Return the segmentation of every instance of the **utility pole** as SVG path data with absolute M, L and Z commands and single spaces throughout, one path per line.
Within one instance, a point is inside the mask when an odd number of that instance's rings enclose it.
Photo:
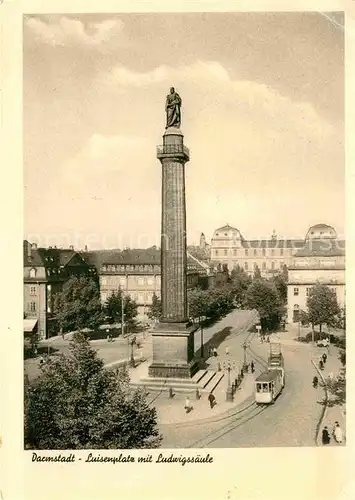
M 200 330 L 201 336 L 201 357 L 202 359 L 204 355 L 204 351 L 203 334 L 203 326 L 201 321 L 201 317 L 199 317 Z

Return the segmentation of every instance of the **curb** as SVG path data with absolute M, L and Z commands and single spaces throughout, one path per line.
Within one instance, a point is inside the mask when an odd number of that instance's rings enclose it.
M 316 446 L 319 446 L 318 439 L 319 441 L 319 434 L 320 428 L 322 424 L 326 414 L 328 401 L 328 390 L 326 386 L 325 380 L 323 375 L 312 359 L 311 362 L 322 380 L 325 394 L 325 403 L 319 420 L 316 427 L 315 438 L 314 437 Z

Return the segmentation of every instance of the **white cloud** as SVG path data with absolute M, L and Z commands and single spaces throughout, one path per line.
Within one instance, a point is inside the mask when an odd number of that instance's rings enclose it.
M 122 21 L 117 19 L 107 20 L 97 23 L 87 23 L 86 25 L 81 21 L 63 16 L 56 22 L 46 22 L 38 18 L 31 17 L 27 20 L 26 24 L 38 39 L 54 46 L 63 46 L 73 44 L 71 43 L 92 46 L 97 46 L 109 41 L 112 36 L 122 31 L 124 25 Z

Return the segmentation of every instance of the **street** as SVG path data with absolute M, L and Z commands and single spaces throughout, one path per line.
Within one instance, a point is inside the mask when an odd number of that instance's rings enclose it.
M 274 404 L 266 407 L 258 408 L 253 407 L 239 414 L 235 412 L 223 419 L 217 417 L 215 422 L 208 422 L 200 424 L 184 426 L 160 425 L 164 440 L 162 446 L 167 448 L 182 447 L 209 447 L 213 448 L 291 446 L 314 446 L 316 427 L 320 417 L 322 409 L 321 403 L 323 396 L 322 388 L 314 389 L 312 385 L 312 379 L 315 373 L 311 360 L 318 351 L 313 346 L 297 344 L 295 345 L 284 345 L 282 349 L 285 361 L 286 385 L 283 391 Z M 267 343 L 261 344 L 259 340 L 255 338 L 250 345 L 254 352 L 266 359 L 269 347 Z M 241 345 L 245 336 L 241 335 L 238 339 L 240 356 L 242 349 Z M 253 398 L 249 398 L 241 407 L 245 407 L 252 403 Z

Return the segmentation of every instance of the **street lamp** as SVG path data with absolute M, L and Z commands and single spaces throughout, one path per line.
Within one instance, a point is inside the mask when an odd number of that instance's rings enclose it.
M 204 351 L 203 334 L 203 328 L 201 320 L 201 317 L 199 317 L 200 330 L 201 338 L 201 358 L 205 357 L 204 356 Z
M 234 361 L 228 360 L 229 361 L 224 361 L 222 362 L 222 366 L 224 370 L 227 370 L 228 376 L 227 386 L 226 397 L 226 401 L 231 402 L 233 402 L 233 392 L 232 387 L 230 381 L 230 373 L 232 369 L 235 369 L 235 365 L 236 366 Z
M 246 352 L 247 347 L 249 347 L 249 343 L 245 342 L 243 344 L 244 353 L 243 366 L 243 370 L 246 370 L 247 367 Z

